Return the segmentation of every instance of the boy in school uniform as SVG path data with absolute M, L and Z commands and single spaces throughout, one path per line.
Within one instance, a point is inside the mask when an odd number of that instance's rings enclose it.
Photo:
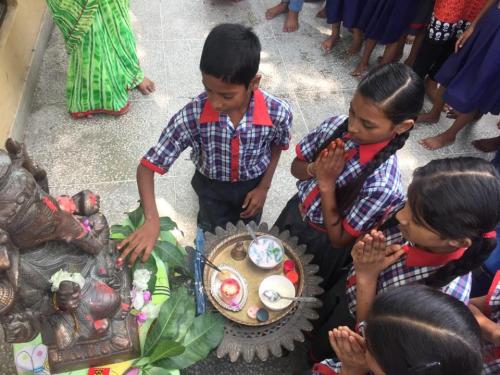
M 173 117 L 163 131 L 157 144 L 144 155 L 137 170 L 137 180 L 141 202 L 145 215 L 145 223 L 117 246 L 122 251 L 121 259 L 131 255 L 129 261 L 132 265 L 142 253 L 142 261 L 147 260 L 159 236 L 159 217 L 155 201 L 154 184 L 154 173 L 165 174 L 183 150 L 191 146 L 191 159 L 197 168 L 191 183 L 199 199 L 198 226 L 205 231 L 213 232 L 216 226 L 225 226 L 228 221 L 234 223 L 239 220 L 259 222 L 268 191 L 282 150 L 286 150 L 289 146 L 292 112 L 287 103 L 258 88 L 261 77 L 257 73 L 259 68 L 261 47 L 258 37 L 248 28 L 235 24 L 221 24 L 212 30 L 205 41 L 200 62 L 204 92 L 190 102 Z

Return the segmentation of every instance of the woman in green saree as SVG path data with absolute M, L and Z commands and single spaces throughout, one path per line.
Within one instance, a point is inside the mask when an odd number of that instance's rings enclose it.
M 136 46 L 129 15 L 129 0 L 46 0 L 49 8 L 52 13 L 54 21 L 62 33 L 69 56 L 66 90 L 66 98 L 69 111 L 74 118 L 90 117 L 96 113 L 104 113 L 114 115 L 120 115 L 126 112 L 129 106 L 128 93 L 130 89 L 136 88 L 145 95 L 154 91 L 154 83 L 145 77 L 140 67 L 136 51 Z

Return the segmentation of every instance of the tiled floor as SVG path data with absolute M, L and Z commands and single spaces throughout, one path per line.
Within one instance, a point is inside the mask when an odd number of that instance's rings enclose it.
M 283 15 L 272 21 L 266 21 L 264 15 L 265 9 L 279 0 L 245 0 L 237 3 L 227 0 L 132 0 L 131 15 L 138 42 L 138 51 L 145 73 L 156 82 L 157 92 L 147 98 L 134 91 L 131 95 L 132 105 L 129 113 L 119 118 L 99 116 L 89 120 L 72 121 L 66 110 L 64 102 L 64 90 L 66 59 L 63 41 L 58 31 L 54 30 L 44 57 L 31 115 L 26 126 L 25 141 L 33 157 L 48 169 L 51 187 L 53 193 L 73 193 L 89 187 L 102 196 L 102 207 L 110 222 L 117 223 L 123 218 L 123 213 L 137 205 L 138 196 L 135 181 L 135 168 L 140 157 L 156 140 L 169 118 L 191 98 L 202 91 L 201 79 L 198 67 L 200 54 L 204 39 L 212 27 L 221 22 L 241 23 L 253 27 L 261 39 L 263 47 L 261 64 L 262 86 L 274 94 L 289 100 L 294 111 L 293 143 L 330 115 L 347 113 L 348 105 L 358 81 L 348 74 L 357 63 L 357 57 L 348 57 L 341 52 L 349 42 L 349 33 L 344 29 L 344 39 L 330 55 L 324 55 L 318 46 L 329 32 L 324 20 L 313 17 L 320 7 L 319 3 L 306 4 L 300 16 L 300 30 L 290 35 L 282 32 Z M 438 133 L 451 124 L 451 120 L 444 119 L 437 125 L 418 125 L 399 156 L 405 182 L 409 181 L 413 169 L 435 158 L 464 155 L 479 155 L 470 146 L 471 140 L 496 134 L 496 119 L 486 115 L 482 120 L 462 133 L 455 144 L 434 152 L 424 150 L 417 142 L 421 138 Z M 193 239 L 197 206 L 196 197 L 190 185 L 193 167 L 185 152 L 176 163 L 170 173 L 156 180 L 157 193 L 171 205 L 171 215 L 185 233 L 187 242 Z M 297 356 L 292 353 L 286 358 L 261 364 L 227 366 L 225 361 L 212 358 L 186 372 L 193 374 L 253 374 L 290 373 L 297 368 Z M 295 191 L 295 182 L 289 172 L 293 152 L 286 152 L 282 157 L 265 209 L 263 220 L 272 223 Z M 380 54 L 380 47 L 374 54 L 374 58 Z

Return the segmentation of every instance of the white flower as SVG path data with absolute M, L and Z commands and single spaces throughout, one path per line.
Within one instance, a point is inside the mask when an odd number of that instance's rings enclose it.
M 79 284 L 80 288 L 83 289 L 85 283 L 85 279 L 83 277 L 80 273 L 71 273 L 64 271 L 62 269 L 57 272 L 50 277 L 51 288 L 52 292 L 57 292 L 62 281 L 71 281 L 75 283 Z
M 158 317 L 161 306 L 153 303 L 148 303 L 142 310 L 147 316 L 148 319 L 155 319 Z
M 143 293 L 140 291 L 136 291 L 134 294 L 132 302 L 133 307 L 137 310 L 141 310 L 144 306 L 144 302 L 145 304 Z
M 133 277 L 133 285 L 139 293 L 141 291 L 146 291 L 148 288 L 148 283 L 151 277 L 151 273 L 149 270 L 145 269 L 138 269 L 134 272 Z

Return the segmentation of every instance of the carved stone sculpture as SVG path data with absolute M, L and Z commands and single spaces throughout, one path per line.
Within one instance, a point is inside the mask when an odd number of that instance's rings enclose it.
M 33 164 L 23 145 L 9 139 L 6 144 L 6 151 L 0 149 L 0 322 L 8 342 L 15 343 L 30 341 L 41 332 L 43 343 L 49 347 L 49 362 L 52 372 L 58 372 L 115 362 L 135 357 L 140 353 L 136 320 L 129 314 L 131 281 L 129 273 L 115 265 L 114 243 L 108 240 L 109 230 L 106 219 L 99 211 L 99 198 L 87 189 L 71 197 L 63 196 L 54 197 L 49 194 L 47 176 L 44 170 Z M 59 270 L 82 275 L 84 280 L 81 284 L 67 280 L 60 282 L 57 291 L 53 292 L 53 285 L 50 280 Z

